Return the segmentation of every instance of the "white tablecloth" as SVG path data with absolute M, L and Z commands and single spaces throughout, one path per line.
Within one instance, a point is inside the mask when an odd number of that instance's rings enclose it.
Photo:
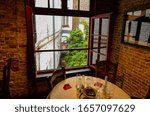
M 76 77 L 72 77 L 67 79 L 66 79 L 57 84 L 52 90 L 47 97 L 47 99 L 77 99 L 76 88 Z M 112 83 L 108 82 L 107 83 L 109 92 L 110 90 L 111 92 L 113 95 L 112 94 L 112 99 L 130 99 L 130 96 L 126 93 L 120 88 Z M 93 77 L 89 77 L 92 78 L 93 78 L 93 84 L 97 82 L 102 83 L 104 86 L 105 80 L 99 78 Z M 65 88 L 63 88 L 65 84 L 67 84 L 71 85 L 71 88 L 66 90 L 63 89 Z M 99 88 L 101 89 L 104 87 Z M 85 78 L 87 78 L 86 76 Z

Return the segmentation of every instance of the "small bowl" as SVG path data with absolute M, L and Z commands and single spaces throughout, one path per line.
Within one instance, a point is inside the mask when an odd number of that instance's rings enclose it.
M 82 98 L 85 99 L 95 99 L 96 97 L 96 90 L 95 89 L 91 87 L 86 87 L 88 88 L 84 88 Z

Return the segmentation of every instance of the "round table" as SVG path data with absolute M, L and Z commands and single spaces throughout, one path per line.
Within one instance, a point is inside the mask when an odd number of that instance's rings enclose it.
M 76 77 L 71 77 L 69 78 L 68 78 L 58 83 L 52 90 L 49 94 L 48 93 L 47 99 L 79 99 L 77 98 L 76 89 Z M 108 90 L 112 92 L 113 94 L 111 98 L 112 99 L 130 99 L 130 96 L 126 93 L 120 88 L 114 84 L 110 82 L 107 82 L 108 88 Z M 105 84 L 105 80 L 99 78 L 87 76 L 83 77 L 86 78 L 92 78 L 93 82 L 93 86 L 94 84 L 95 83 L 101 83 L 103 85 Z M 64 85 L 68 84 L 72 87 L 66 90 L 64 89 Z M 101 89 L 104 87 L 102 86 L 100 89 Z

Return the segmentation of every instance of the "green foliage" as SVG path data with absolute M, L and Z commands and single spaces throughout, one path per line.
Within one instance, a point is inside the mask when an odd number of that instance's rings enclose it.
M 84 30 L 85 38 L 87 40 L 88 39 L 89 27 L 89 26 L 86 20 L 83 19 L 81 22 L 81 24 L 85 25 L 84 26 Z
M 67 66 L 72 66 L 70 67 L 75 66 L 83 66 L 87 64 L 87 52 L 82 50 L 83 51 L 79 51 L 75 50 L 75 51 L 68 52 L 66 56 L 65 57 L 66 63 L 67 61 Z
M 76 29 L 70 32 L 70 36 L 71 37 L 67 38 L 67 42 L 70 44 L 68 45 L 80 43 L 83 39 L 83 34 L 81 30 L 80 29 Z
M 81 22 L 84 26 L 84 32 L 83 32 L 79 29 L 78 28 L 70 32 L 70 37 L 67 38 L 68 47 L 66 47 L 70 49 L 77 48 L 87 48 L 88 44 L 88 33 L 89 27 L 86 21 L 84 20 L 81 21 Z M 66 53 L 64 58 L 66 61 L 67 66 L 72 67 L 79 66 L 83 66 L 87 65 L 87 51 L 85 50 L 76 50 L 72 51 L 69 51 Z

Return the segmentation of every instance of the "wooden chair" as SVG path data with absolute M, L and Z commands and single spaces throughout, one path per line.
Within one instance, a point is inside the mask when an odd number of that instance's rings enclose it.
M 10 94 L 9 85 L 10 78 L 11 66 L 12 59 L 10 57 L 10 60 L 9 58 L 7 63 L 3 68 L 3 79 L 4 80 L 0 81 L 1 89 L 1 98 L 10 98 Z
M 145 97 L 145 99 L 150 99 L 150 85 L 147 93 Z
M 146 95 L 143 99 L 150 99 L 150 85 Z M 134 97 L 136 96 L 131 96 L 131 99 L 141 99 L 143 98 Z
M 95 74 L 96 77 L 100 77 L 100 78 L 104 79 L 107 74 L 108 78 L 108 81 L 113 82 L 114 84 L 117 70 L 117 67 L 118 65 L 109 61 L 96 61 L 96 65 Z
M 63 67 L 59 70 L 55 70 L 52 75 L 53 76 L 48 77 L 47 79 L 48 85 L 50 90 L 58 83 L 63 80 L 66 79 L 65 68 L 66 67 Z

